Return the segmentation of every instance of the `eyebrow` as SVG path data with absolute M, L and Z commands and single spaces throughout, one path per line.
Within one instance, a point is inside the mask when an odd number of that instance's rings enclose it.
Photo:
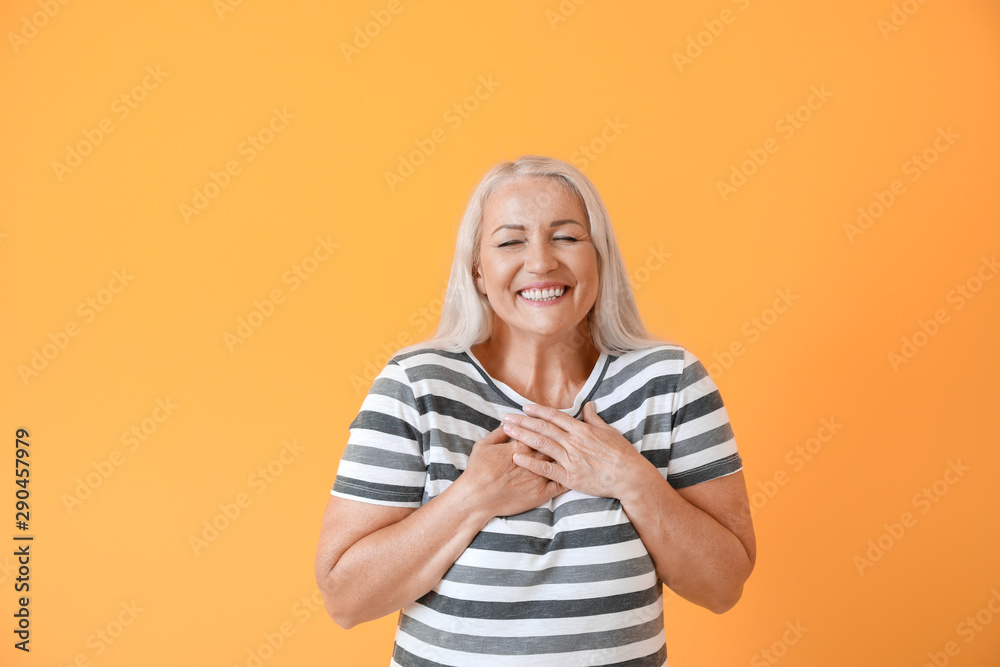
M 523 231 L 526 229 L 523 225 L 513 223 L 509 223 L 495 229 L 491 236 L 503 230 L 508 229 Z M 549 226 L 550 228 L 554 228 L 568 224 L 575 224 L 581 227 L 584 227 L 581 223 L 575 220 L 567 219 L 553 221 Z

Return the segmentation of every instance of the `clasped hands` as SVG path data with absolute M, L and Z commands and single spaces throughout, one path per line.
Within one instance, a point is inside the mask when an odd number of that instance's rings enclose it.
M 525 415 L 510 413 L 503 418 L 502 427 L 504 433 L 542 455 L 537 457 L 522 453 L 513 453 L 514 464 L 569 489 L 597 497 L 621 498 L 627 486 L 635 477 L 636 466 L 649 466 L 648 462 L 626 438 L 599 416 L 593 402 L 587 402 L 583 410 L 583 422 L 553 407 L 533 404 L 524 405 Z

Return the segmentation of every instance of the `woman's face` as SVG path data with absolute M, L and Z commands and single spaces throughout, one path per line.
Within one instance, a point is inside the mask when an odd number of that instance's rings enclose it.
M 498 319 L 497 326 L 507 325 L 511 333 L 546 338 L 555 343 L 570 338 L 595 304 L 598 290 L 598 266 L 596 250 L 591 240 L 588 220 L 583 205 L 571 190 L 554 179 L 545 177 L 531 177 L 506 183 L 493 191 L 484 210 L 480 257 L 476 284 L 481 293 L 485 293 Z

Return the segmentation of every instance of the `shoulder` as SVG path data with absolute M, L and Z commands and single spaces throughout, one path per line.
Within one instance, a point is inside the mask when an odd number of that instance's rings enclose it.
M 685 346 L 672 342 L 664 342 L 647 348 L 632 350 L 612 357 L 608 369 L 607 378 L 618 391 L 628 389 L 641 391 L 647 395 L 660 395 L 664 397 L 671 397 L 683 392 L 690 392 L 696 387 L 706 386 L 712 382 L 709 373 L 698 357 Z
M 623 373 L 627 376 L 636 374 L 657 375 L 678 375 L 693 364 L 700 363 L 697 358 L 692 352 L 681 344 L 664 342 L 645 348 L 632 350 L 612 356 L 609 370 L 615 374 Z
M 682 358 L 687 351 L 682 345 L 675 343 L 662 342 L 653 344 L 649 347 L 631 350 L 613 356 L 613 360 L 617 363 L 630 363 L 640 359 L 657 360 L 668 360 L 676 358 Z
M 414 346 L 400 351 L 391 357 L 382 371 L 382 375 L 406 384 L 416 397 L 426 396 L 446 398 L 452 398 L 470 391 L 477 393 L 476 386 L 480 383 L 475 364 L 465 351 L 452 351 L 430 346 Z
M 409 374 L 422 367 L 436 367 L 452 368 L 470 363 L 467 355 L 463 352 L 455 352 L 427 346 L 409 347 L 393 355 L 386 364 L 387 367 L 394 366 Z

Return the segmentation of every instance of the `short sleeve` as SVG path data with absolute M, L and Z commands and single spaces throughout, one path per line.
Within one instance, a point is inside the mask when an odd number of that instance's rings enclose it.
M 331 494 L 338 497 L 391 506 L 419 508 L 422 502 L 427 468 L 423 455 L 418 406 L 405 371 L 395 360 L 390 360 L 377 377 L 363 402 L 359 413 L 350 425 L 348 442 L 338 468 Z
M 675 489 L 689 486 L 738 472 L 743 466 L 726 410 L 717 386 L 700 361 L 689 351 L 685 349 L 683 357 L 683 369 L 673 398 L 671 416 L 671 445 L 667 471 L 667 480 Z

